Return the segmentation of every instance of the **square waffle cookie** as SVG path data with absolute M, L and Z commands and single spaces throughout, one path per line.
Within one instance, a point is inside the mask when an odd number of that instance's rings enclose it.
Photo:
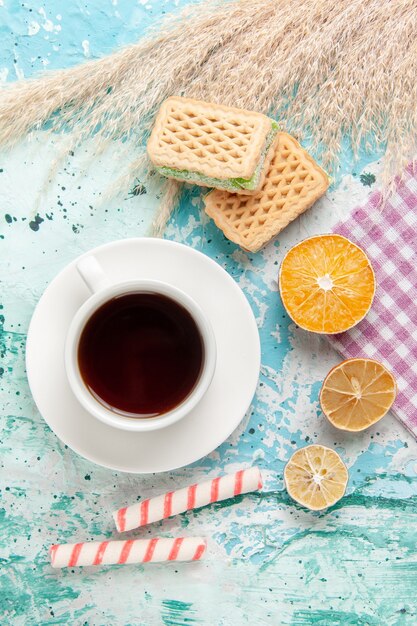
M 205 211 L 230 240 L 236 243 L 246 250 L 256 252 L 280 232 L 298 216 L 314 204 L 325 192 L 329 185 L 329 179 L 327 175 L 293 137 L 284 132 L 279 132 L 275 144 L 275 151 L 260 191 L 249 196 L 244 196 L 213 189 L 205 198 Z
M 278 131 L 278 124 L 263 114 L 179 97 L 170 97 L 162 104 L 147 146 L 150 159 L 159 172 L 164 176 L 199 185 L 224 189 L 238 193 L 252 193 L 259 189 L 263 182 L 263 174 L 267 169 L 273 154 L 271 147 Z

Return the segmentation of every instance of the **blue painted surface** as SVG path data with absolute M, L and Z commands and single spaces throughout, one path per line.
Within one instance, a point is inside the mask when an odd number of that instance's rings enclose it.
M 38 205 L 34 201 L 55 149 L 39 139 L 39 152 L 24 145 L 0 156 L 0 256 L 2 287 L 0 295 L 0 395 L 2 411 L 1 455 L 0 620 L 1 624 L 227 624 L 323 624 L 415 624 L 417 485 L 417 445 L 391 416 L 361 435 L 340 434 L 324 422 L 317 400 L 322 379 L 338 358 L 324 341 L 295 329 L 282 309 L 276 287 L 277 268 L 286 248 L 307 235 L 329 230 L 329 226 L 354 200 L 361 201 L 379 183 L 359 176 L 365 166 L 378 176 L 377 155 L 363 156 L 353 170 L 346 152 L 338 186 L 307 215 L 287 229 L 278 240 L 258 255 L 247 255 L 232 244 L 201 213 L 200 191 L 186 191 L 166 236 L 188 244 L 216 259 L 244 289 L 256 315 L 262 339 L 262 370 L 257 394 L 250 412 L 232 437 L 204 460 L 177 472 L 144 478 L 114 473 L 84 461 L 64 446 L 43 422 L 30 396 L 24 370 L 24 349 L 27 326 L 37 300 L 52 277 L 78 254 L 108 240 L 146 233 L 158 197 L 150 192 L 115 203 L 103 205 L 98 201 L 108 170 L 91 169 L 87 178 L 81 177 L 82 157 L 77 154 Z M 51 571 L 46 551 L 51 542 L 96 539 L 114 535 L 110 511 L 124 504 L 256 461 L 266 472 L 265 492 L 184 515 L 135 534 L 202 534 L 212 539 L 206 562 L 195 565 Z M 178 8 L 174 2 L 89 1 L 69 3 L 0 1 L 0 77 L 8 81 L 35 75 L 39 69 L 65 67 L 100 56 L 134 40 L 161 14 Z M 336 448 L 349 466 L 350 478 L 346 497 L 326 513 L 312 514 L 292 503 L 283 489 L 282 469 L 296 447 L 317 441 Z

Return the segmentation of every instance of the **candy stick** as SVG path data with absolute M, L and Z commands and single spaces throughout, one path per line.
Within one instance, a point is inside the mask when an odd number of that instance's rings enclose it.
M 131 564 L 151 562 L 184 561 L 196 561 L 202 558 L 206 549 L 206 540 L 200 537 L 181 537 L 177 538 L 161 538 L 78 543 L 73 544 L 53 545 L 50 549 L 51 566 L 56 568 L 80 566 L 123 564 Z
M 119 532 L 126 531 L 193 509 L 197 508 L 235 496 L 257 490 L 262 489 L 262 480 L 261 473 L 258 467 L 251 468 L 233 473 L 158 496 L 119 510 L 112 513 Z

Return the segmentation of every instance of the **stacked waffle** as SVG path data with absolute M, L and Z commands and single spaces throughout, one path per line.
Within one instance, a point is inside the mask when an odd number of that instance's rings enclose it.
M 205 210 L 229 239 L 249 251 L 256 252 L 324 194 L 329 184 L 327 175 L 293 137 L 284 132 L 280 132 L 277 123 L 263 114 L 173 96 L 164 102 L 157 116 L 154 128 L 148 143 L 148 153 L 156 169 L 164 176 L 214 189 L 205 196 Z

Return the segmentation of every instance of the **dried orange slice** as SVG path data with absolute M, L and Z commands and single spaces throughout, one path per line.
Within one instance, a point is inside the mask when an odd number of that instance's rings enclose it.
M 286 488 L 290 496 L 298 503 L 312 510 L 321 510 L 333 505 L 344 495 L 348 479 L 348 471 L 340 457 L 334 450 L 321 445 L 310 445 L 296 451 L 287 464 L 284 471 L 284 479 Z
M 330 371 L 323 383 L 320 394 L 320 401 L 324 414 L 334 426 L 340 429 L 353 432 L 361 431 L 376 423 L 387 413 L 395 400 L 397 388 L 395 378 L 382 364 L 374 360 L 363 358 L 354 358 L 342 362 Z
M 372 303 L 375 291 L 375 276 L 371 265 L 365 253 L 357 246 L 341 235 L 329 234 L 312 237 L 301 242 L 289 250 L 282 263 L 279 276 L 279 288 L 283 304 L 292 320 L 303 329 L 318 333 L 333 334 L 343 332 L 356 325 L 368 312 Z

